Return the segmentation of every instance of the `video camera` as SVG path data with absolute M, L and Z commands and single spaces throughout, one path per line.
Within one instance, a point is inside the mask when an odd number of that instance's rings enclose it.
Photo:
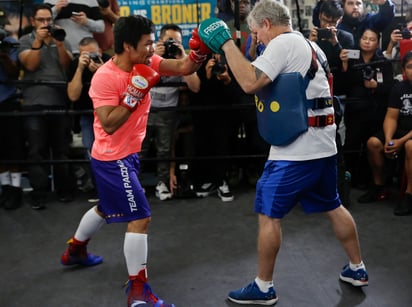
M 382 60 L 373 61 L 369 63 L 355 64 L 351 67 L 354 69 L 358 69 L 361 70 L 363 79 L 366 80 L 370 81 L 372 79 L 376 77 L 376 71 L 375 67 L 379 67 L 382 63 L 383 64 L 390 61 L 386 59 L 382 59 Z
M 374 67 L 367 65 L 369 66 L 365 66 L 362 70 L 362 78 L 369 81 L 373 79 L 374 78 L 376 73 L 375 69 L 372 68 Z
M 15 42 L 6 41 L 5 38 L 8 36 L 6 31 L 4 29 L 0 28 L 0 52 L 7 52 L 11 49 L 19 47 L 20 45 L 19 43 Z
M 57 26 L 51 25 L 49 25 L 45 28 L 47 28 L 51 36 L 58 41 L 64 41 L 65 37 L 66 37 L 66 33 L 64 29 L 56 27 Z
M 226 63 L 227 63 L 224 55 L 220 55 L 220 60 L 216 62 L 214 66 L 212 68 L 212 74 L 216 76 L 217 76 L 225 72 L 226 70 Z
M 163 57 L 167 59 L 175 59 L 177 55 L 180 55 L 181 53 L 181 52 L 180 48 L 176 45 L 177 43 L 174 39 L 170 38 L 164 42 L 165 49 L 165 53 Z

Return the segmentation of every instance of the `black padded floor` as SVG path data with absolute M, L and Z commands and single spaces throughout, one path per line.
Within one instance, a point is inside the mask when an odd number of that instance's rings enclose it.
M 323 215 L 304 215 L 298 207 L 283 221 L 283 244 L 278 258 L 275 276 L 275 285 L 279 298 L 278 307 L 325 307 L 336 306 L 343 307 L 362 306 L 367 307 L 412 306 L 412 216 L 396 217 L 392 213 L 397 194 L 392 199 L 384 202 L 369 204 L 353 204 L 350 208 L 358 224 L 364 258 L 370 277 L 370 285 L 362 289 L 356 289 L 338 281 L 338 273 L 347 260 L 340 246 L 334 238 L 329 222 Z M 149 195 L 153 213 L 153 219 L 149 239 L 149 255 L 148 268 L 150 283 L 154 292 L 167 301 L 172 302 L 178 307 L 215 307 L 236 306 L 226 301 L 226 295 L 230 290 L 244 286 L 254 278 L 256 273 L 256 246 L 257 220 L 252 208 L 254 193 L 252 188 L 240 188 L 235 191 L 235 201 L 223 204 L 215 195 L 204 199 L 173 200 L 162 202 Z M 89 244 L 89 250 L 104 257 L 104 264 L 90 268 L 63 268 L 59 263 L 59 258 L 65 247 L 65 242 L 73 234 L 81 216 L 91 205 L 80 195 L 74 203 L 66 204 L 51 202 L 45 211 L 34 211 L 27 205 L 14 211 L 0 210 L 0 268 L 2 285 L 0 289 L 0 306 L 83 307 L 105 307 L 126 306 L 126 297 L 122 288 L 127 276 L 122 250 L 125 225 L 105 225 Z M 359 196 L 360 190 L 352 192 L 353 199 Z

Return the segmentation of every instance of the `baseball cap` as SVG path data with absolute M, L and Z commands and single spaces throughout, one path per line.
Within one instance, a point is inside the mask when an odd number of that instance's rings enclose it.
M 6 14 L 5 10 L 1 7 L 0 8 L 0 26 L 3 26 L 7 24 L 11 24 L 10 23 L 6 15 Z

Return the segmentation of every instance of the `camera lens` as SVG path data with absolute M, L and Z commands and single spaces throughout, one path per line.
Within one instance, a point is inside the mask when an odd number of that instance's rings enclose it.
M 226 70 L 225 64 L 219 62 L 215 64 L 212 68 L 212 75 L 213 73 L 216 77 L 217 76 L 225 72 Z
M 61 28 L 57 28 L 52 25 L 49 25 L 46 27 L 50 33 L 51 36 L 58 41 L 64 41 L 66 34 L 65 30 Z
M 100 55 L 97 53 L 89 53 L 89 57 L 92 61 L 96 63 L 100 63 Z
M 177 55 L 180 55 L 181 51 L 179 47 L 176 45 L 177 43 L 174 39 L 170 38 L 164 42 L 165 50 L 164 58 L 176 58 Z
M 409 39 L 411 38 L 411 34 L 409 30 L 409 29 L 406 28 L 402 30 L 402 38 L 405 39 Z
M 369 81 L 373 79 L 375 74 L 375 73 L 374 69 L 370 66 L 365 66 L 367 67 L 363 68 L 362 72 L 362 76 L 364 80 L 368 80 Z
M 219 61 L 216 61 L 215 65 L 212 68 L 212 75 L 213 73 L 216 77 L 217 76 L 225 72 L 226 70 L 226 60 L 224 55 L 220 55 Z

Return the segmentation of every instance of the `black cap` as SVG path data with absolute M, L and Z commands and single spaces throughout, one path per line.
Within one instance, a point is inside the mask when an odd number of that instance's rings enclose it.
M 4 9 L 0 7 L 0 26 L 3 26 L 7 24 L 11 24 L 10 23 L 6 15 L 6 13 Z

